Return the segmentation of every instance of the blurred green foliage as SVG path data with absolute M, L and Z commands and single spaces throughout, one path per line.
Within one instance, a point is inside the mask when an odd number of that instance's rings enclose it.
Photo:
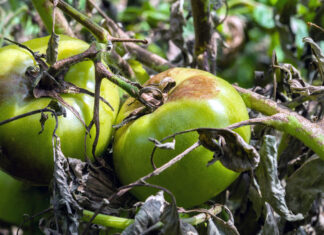
M 309 36 L 310 29 L 307 25 L 307 22 L 313 22 L 321 26 L 324 26 L 323 6 L 320 0 L 301 1 L 293 0 L 249 0 L 245 1 L 233 0 L 227 1 L 228 10 L 224 1 L 211 1 L 212 14 L 216 15 L 220 19 L 226 15 L 231 16 L 238 16 L 245 24 L 244 32 L 245 36 L 244 44 L 234 59 L 225 65 L 222 63 L 217 64 L 217 75 L 221 76 L 233 83 L 235 82 L 244 87 L 251 87 L 255 84 L 254 77 L 254 71 L 259 70 L 267 70 L 271 61 L 271 54 L 275 51 L 279 62 L 285 62 L 300 67 L 306 48 L 302 41 L 303 37 Z M 171 1 L 154 1 L 160 3 L 153 5 L 147 1 L 137 1 L 137 5 L 126 6 L 122 12 L 119 12 L 118 18 L 127 30 L 133 32 L 137 38 L 147 38 L 152 32 L 160 32 L 160 34 L 149 48 L 153 52 L 158 54 L 166 58 L 166 53 L 168 49 L 168 43 L 167 32 L 170 28 L 169 20 L 171 15 L 170 9 Z M 183 38 L 188 38 L 193 37 L 194 33 L 192 18 L 190 18 L 190 6 L 189 1 L 185 1 L 184 8 L 184 17 L 186 17 L 186 24 L 183 28 Z M 225 41 L 232 36 L 223 30 L 224 26 L 216 23 L 215 28 L 223 37 Z M 218 60 L 222 60 L 222 43 L 219 43 L 220 51 L 219 49 Z M 319 38 L 318 43 L 323 46 L 323 42 L 324 38 Z M 301 73 L 306 74 L 305 69 Z
M 29 9 L 28 3 L 22 1 L 14 0 L 7 1 L 2 1 L 0 8 L 0 48 L 4 43 L 4 38 L 6 37 L 10 39 L 14 39 L 13 34 L 18 31 L 25 31 L 21 36 L 22 38 L 27 39 L 34 37 L 39 34 L 40 30 L 38 25 L 33 21 L 33 13 Z
M 321 0 L 300 1 L 296 0 L 228 0 L 226 4 L 224 0 L 210 0 L 211 11 L 214 21 L 214 29 L 221 35 L 218 43 L 216 74 L 232 82 L 244 87 L 251 87 L 257 83 L 253 75 L 256 70 L 267 71 L 271 62 L 271 54 L 275 51 L 279 62 L 289 63 L 301 69 L 302 74 L 306 77 L 307 71 L 304 63 L 309 51 L 302 41 L 303 37 L 310 36 L 324 49 L 324 38 L 323 33 L 313 27 L 308 27 L 307 22 L 311 22 L 324 27 L 324 8 Z M 171 7 L 174 1 L 160 0 L 149 1 L 137 0 L 93 0 L 110 16 L 120 22 L 123 28 L 136 38 L 143 39 L 149 39 L 150 43 L 147 47 L 148 50 L 168 60 L 170 41 L 174 39 L 174 35 L 170 35 L 173 25 L 169 25 L 172 16 Z M 22 39 L 41 36 L 45 33 L 35 21 L 36 12 L 32 10 L 30 1 L 7 0 L 0 4 L 0 47 L 3 43 L 3 36 L 12 39 Z M 232 59 L 222 54 L 228 42 L 233 40 L 233 32 L 226 31 L 224 26 L 225 22 L 219 24 L 220 19 L 224 19 L 225 15 L 229 17 L 236 16 L 244 23 L 244 41 Z M 193 54 L 194 29 L 190 6 L 190 1 L 183 1 L 183 16 L 186 24 L 180 25 L 182 29 L 181 33 L 189 53 Z M 89 11 L 87 0 L 65 0 L 83 13 Z M 101 18 L 96 15 L 91 16 L 98 24 Z M 130 61 L 136 71 L 135 61 Z M 176 62 L 179 67 L 187 65 Z

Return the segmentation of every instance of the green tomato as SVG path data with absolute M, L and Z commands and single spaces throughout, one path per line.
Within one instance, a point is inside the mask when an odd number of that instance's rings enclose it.
M 20 225 L 24 220 L 24 214 L 27 214 L 31 216 L 36 214 L 50 207 L 50 195 L 48 189 L 44 187 L 33 187 L 15 179 L 9 175 L 1 171 L 0 172 L 0 195 L 1 193 L 0 202 L 0 220 L 8 223 L 16 225 Z
M 170 91 L 167 102 L 152 113 L 141 117 L 118 130 L 115 135 L 114 148 L 114 165 L 120 181 L 125 185 L 135 181 L 153 171 L 150 158 L 154 145 L 147 139 L 151 137 L 159 140 L 173 133 L 193 128 L 204 127 L 222 128 L 249 118 L 245 104 L 234 88 L 227 82 L 207 72 L 195 69 L 179 68 L 174 68 L 161 73 L 150 79 L 146 84 L 158 84 L 164 77 L 172 77 L 176 82 L 176 87 Z M 190 207 L 201 204 L 224 190 L 237 178 L 239 174 L 224 167 L 219 161 L 207 167 L 207 163 L 214 157 L 212 152 L 200 146 L 177 163 L 160 174 L 149 179 L 147 182 L 162 186 L 168 189 L 176 196 L 178 206 Z M 157 167 L 161 166 L 193 144 L 198 140 L 198 134 L 193 132 L 177 136 L 175 150 L 165 150 L 159 149 L 155 152 L 154 161 Z M 122 107 L 117 118 L 117 124 L 130 114 L 139 104 L 130 97 Z M 131 191 L 138 199 L 143 200 L 156 191 L 147 187 L 136 187 Z M 242 127 L 234 130 L 248 143 L 250 137 L 250 127 Z
M 52 136 L 56 120 L 50 116 L 46 122 L 44 132 L 38 134 L 41 129 L 40 122 L 40 113 L 20 119 L 4 125 L 0 126 L 0 168 L 11 175 L 36 184 L 48 184 L 53 174 L 53 157 Z M 38 109 L 44 108 L 50 103 L 51 98 L 42 98 L 36 99 L 29 95 L 29 88 L 26 81 L 25 71 L 27 67 L 35 65 L 35 61 L 29 52 L 15 45 L 0 48 L 0 121 Z M 56 134 L 60 137 L 62 150 L 65 156 L 84 159 L 85 153 L 85 128 L 79 119 L 66 108 L 67 112 L 66 117 L 60 116 Z M 107 100 L 113 107 L 114 111 L 104 103 L 100 101 L 100 125 L 101 131 L 96 151 L 98 157 L 106 148 L 111 138 L 112 126 L 116 117 L 119 105 L 119 95 L 117 86 L 104 79 L 101 88 L 101 96 Z M 92 61 L 85 61 L 71 66 L 64 79 L 80 87 L 93 92 L 95 83 L 95 69 Z M 88 126 L 93 115 L 93 97 L 83 94 L 62 94 L 63 99 L 70 105 L 75 108 Z M 58 60 L 78 54 L 86 50 L 90 45 L 80 40 L 61 35 L 58 50 Z M 34 51 L 45 53 L 49 37 L 32 39 L 24 44 Z M 92 138 L 87 137 L 87 155 L 91 157 L 92 145 L 95 135 L 95 127 L 90 132 Z

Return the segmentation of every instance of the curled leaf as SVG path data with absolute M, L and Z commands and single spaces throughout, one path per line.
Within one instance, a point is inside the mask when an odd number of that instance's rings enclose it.
M 158 234 L 173 235 L 188 235 L 186 234 L 198 235 L 196 229 L 191 225 L 181 220 L 176 206 L 173 202 L 170 204 L 164 200 L 163 191 L 159 191 L 156 196 L 152 196 L 148 197 L 137 214 L 136 214 L 134 223 L 127 227 L 122 233 L 122 235 L 150 234 L 154 231 L 160 229 Z
M 208 221 L 207 233 L 208 235 L 217 234 L 223 234 L 234 235 L 238 235 L 239 233 L 232 220 L 225 221 L 220 218 L 216 216 L 212 216 Z M 231 216 L 232 218 L 232 215 Z
M 122 233 L 122 235 L 132 235 L 143 234 L 148 228 L 157 223 L 160 221 L 160 217 L 165 208 L 166 204 L 166 202 L 163 196 L 163 191 L 160 191 L 156 196 L 152 196 L 148 197 L 137 214 L 136 214 L 134 223 L 127 227 Z
M 293 214 L 289 209 L 286 204 L 285 197 L 285 190 L 281 184 L 278 177 L 277 166 L 277 158 L 276 137 L 268 135 L 264 135 L 263 142 L 260 152 L 261 160 L 259 165 L 255 172 L 257 179 L 259 183 L 263 199 L 270 204 L 273 209 L 280 215 L 284 217 L 288 221 L 297 221 L 303 219 L 302 214 Z
M 54 166 L 53 191 L 54 191 L 53 196 L 51 199 L 51 203 L 53 206 L 55 219 L 61 222 L 60 228 L 62 233 L 73 234 L 78 234 L 79 222 L 82 215 L 82 209 L 75 199 L 73 195 L 69 186 L 69 183 L 71 175 L 68 173 L 69 165 L 67 160 L 61 150 L 60 141 L 58 136 L 56 140 L 56 145 L 54 151 Z
M 188 235 L 186 234 L 194 235 L 198 235 L 198 233 L 194 227 L 190 224 L 185 222 L 180 219 L 178 211 L 176 206 L 174 203 L 170 203 L 172 204 L 167 205 L 161 216 L 161 221 L 164 225 L 161 230 L 161 235 Z
M 46 51 L 46 60 L 48 64 L 53 65 L 57 60 L 58 53 L 59 39 L 60 37 L 56 34 L 53 31 L 51 35 L 51 36 L 48 42 L 48 47 Z
M 310 85 L 302 80 L 303 79 L 291 79 L 293 80 L 289 80 L 288 82 L 293 93 L 299 93 L 299 94 L 308 96 L 313 94 L 316 93 L 324 93 L 324 86 L 316 86 Z
M 223 128 L 215 129 L 202 128 L 198 128 L 197 131 L 199 135 L 199 140 L 202 145 L 206 148 L 214 152 L 214 157 L 213 161 L 220 160 L 223 165 L 229 169 L 237 172 L 241 172 L 249 170 L 256 168 L 259 163 L 260 157 L 258 153 L 253 146 L 247 144 L 241 136 L 232 130 Z
M 48 116 L 48 115 L 42 112 L 41 115 L 40 121 L 41 125 L 41 129 L 38 134 L 40 134 L 44 131 L 44 127 L 46 120 L 47 122 Z
M 60 103 L 56 100 L 51 100 L 47 107 L 48 107 L 55 111 L 56 115 L 60 116 L 63 115 L 63 117 L 66 117 L 66 110 L 61 103 Z
M 167 99 L 168 92 L 177 84 L 171 77 L 166 77 L 158 84 L 150 84 L 144 87 L 139 84 L 132 84 L 137 85 L 140 90 L 138 100 L 131 103 L 137 105 L 137 108 L 126 117 L 122 122 L 118 124 L 113 126 L 115 128 L 119 128 L 136 119 L 146 114 L 151 113 L 159 107 L 164 104 Z
M 320 72 L 323 81 L 324 79 L 324 54 L 321 49 L 321 47 L 317 45 L 311 37 L 304 37 L 303 40 L 304 43 L 306 43 L 310 44 L 312 51 L 315 56 L 317 60 L 319 72 Z

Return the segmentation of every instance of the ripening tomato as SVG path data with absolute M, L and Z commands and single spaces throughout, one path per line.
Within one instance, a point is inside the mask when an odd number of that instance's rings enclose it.
M 53 161 L 52 136 L 56 120 L 50 116 L 46 122 L 42 133 L 38 134 L 41 129 L 39 120 L 41 116 L 37 114 L 20 119 L 5 125 L 0 126 L 0 168 L 11 175 L 36 184 L 48 184 L 53 175 Z M 15 45 L 10 45 L 0 49 L 0 121 L 38 109 L 44 108 L 50 103 L 51 98 L 40 98 L 36 99 L 30 95 L 30 88 L 26 80 L 25 72 L 27 67 L 36 65 L 34 59 L 28 51 Z M 62 150 L 66 157 L 85 158 L 85 127 L 76 116 L 67 109 L 66 117 L 60 116 L 57 134 L 61 140 Z M 97 156 L 101 154 L 107 146 L 111 138 L 112 128 L 119 106 L 119 97 L 118 88 L 107 80 L 103 80 L 100 95 L 112 105 L 114 111 L 104 103 L 100 101 L 100 125 L 101 131 L 96 151 Z M 84 61 L 70 67 L 63 80 L 93 92 L 95 83 L 95 69 L 92 61 Z M 85 94 L 62 94 L 63 99 L 77 111 L 87 125 L 91 121 L 93 114 L 93 97 Z M 58 51 L 58 60 L 78 54 L 86 50 L 90 45 L 80 40 L 66 36 L 60 35 Z M 49 37 L 44 37 L 31 40 L 23 43 L 35 52 L 45 53 Z M 92 138 L 87 137 L 87 154 L 91 157 L 92 145 L 95 135 L 95 128 L 92 128 L 91 133 Z
M 193 128 L 204 127 L 222 128 L 234 123 L 249 119 L 245 104 L 234 88 L 226 81 L 207 72 L 195 69 L 181 68 L 173 68 L 151 78 L 146 84 L 158 84 L 164 77 L 172 77 L 176 82 L 176 87 L 169 92 L 168 101 L 152 113 L 141 117 L 116 131 L 113 149 L 114 165 L 120 180 L 124 185 L 135 181 L 154 170 L 149 159 L 154 146 L 148 139 L 151 137 L 159 140 L 173 133 Z M 190 207 L 201 204 L 224 190 L 237 178 L 239 174 L 224 167 L 219 161 L 207 167 L 207 163 L 214 157 L 212 152 L 200 146 L 180 161 L 157 176 L 150 178 L 147 182 L 168 188 L 175 196 L 179 206 Z M 193 144 L 199 139 L 197 133 L 188 133 L 176 137 L 175 151 L 158 149 L 155 154 L 154 160 L 157 167 L 161 166 Z M 134 102 L 134 98 L 129 98 L 123 105 L 117 117 L 117 123 L 120 122 L 139 106 L 138 102 Z M 130 191 L 139 199 L 142 200 L 157 191 L 147 187 L 136 187 Z M 250 128 L 246 126 L 235 130 L 247 143 L 250 138 Z

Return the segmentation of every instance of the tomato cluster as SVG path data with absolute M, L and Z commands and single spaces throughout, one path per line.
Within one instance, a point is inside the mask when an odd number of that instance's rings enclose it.
M 156 75 L 147 81 L 146 85 L 159 84 L 166 76 L 175 79 L 176 86 L 170 91 L 166 102 L 152 113 L 143 116 L 129 123 L 116 131 L 113 146 L 114 167 L 122 184 L 128 184 L 153 171 L 150 157 L 154 144 L 148 138 L 160 139 L 176 132 L 199 127 L 209 127 L 222 128 L 234 123 L 248 119 L 248 114 L 244 102 L 232 86 L 222 79 L 201 70 L 184 68 L 174 68 Z M 39 134 L 41 128 L 39 114 L 26 117 L 4 125 L 0 126 L 0 168 L 14 177 L 37 184 L 48 184 L 53 175 L 53 159 L 52 136 L 56 119 L 49 117 L 45 124 L 43 132 Z M 191 207 L 202 203 L 224 190 L 237 178 L 238 173 L 225 168 L 219 161 L 207 167 L 208 162 L 212 159 L 214 153 L 200 146 L 183 159 L 159 175 L 151 178 L 147 182 L 162 186 L 170 190 L 175 196 L 179 205 L 186 207 Z M 27 67 L 37 65 L 34 59 L 28 51 L 15 45 L 0 48 L 0 121 L 31 111 L 45 107 L 50 103 L 51 98 L 41 98 L 35 99 L 31 94 L 25 74 Z M 84 126 L 75 115 L 67 109 L 66 117 L 59 117 L 57 134 L 60 138 L 64 155 L 68 157 L 83 158 L 85 154 L 91 156 L 93 138 L 86 138 L 87 153 L 85 153 L 84 141 L 86 132 Z M 100 155 L 107 147 L 112 135 L 112 129 L 119 107 L 119 95 L 118 88 L 108 81 L 104 80 L 101 89 L 101 96 L 113 106 L 114 111 L 104 103 L 100 103 L 100 125 L 101 131 L 96 154 Z M 89 91 L 94 91 L 95 75 L 93 62 L 85 61 L 71 66 L 63 79 Z M 93 97 L 85 94 L 63 94 L 62 98 L 79 113 L 81 117 L 87 124 L 92 120 L 93 110 Z M 194 143 L 199 137 L 194 133 L 187 133 L 176 138 L 176 150 L 157 150 L 154 158 L 155 163 L 158 167 L 165 163 Z M 86 51 L 89 45 L 80 40 L 61 35 L 58 50 L 58 60 Z M 116 122 L 120 122 L 141 105 L 132 98 L 128 98 L 120 109 Z M 49 37 L 30 40 L 24 44 L 32 50 L 45 53 Z M 155 192 L 152 188 L 135 188 L 131 191 L 138 199 L 143 200 L 148 196 Z M 250 127 L 242 127 L 235 130 L 247 143 L 250 138 Z M 0 179 L 0 189 L 5 184 Z M 90 134 L 95 137 L 94 127 Z
M 40 114 L 26 117 L 4 125 L 0 126 L 0 168 L 14 176 L 36 184 L 48 184 L 53 174 L 53 157 L 52 136 L 56 119 L 49 117 L 45 124 L 43 132 L 39 134 L 41 129 L 40 120 Z M 29 84 L 25 74 L 27 67 L 37 65 L 30 52 L 15 45 L 0 48 L 0 121 L 38 109 L 45 108 L 52 99 L 44 97 L 36 99 L 31 95 Z M 65 156 L 84 159 L 85 153 L 85 128 L 81 121 L 67 108 L 66 117 L 60 116 L 56 133 L 61 139 L 62 150 Z M 115 111 L 102 102 L 100 106 L 100 117 L 101 133 L 95 154 L 100 155 L 106 148 L 111 138 L 112 128 L 119 106 L 119 96 L 118 87 L 104 79 L 101 89 L 101 96 L 111 104 Z M 79 87 L 93 92 L 95 83 L 95 69 L 92 61 L 84 61 L 72 66 L 66 74 L 63 80 L 73 83 Z M 86 124 L 90 124 L 93 114 L 93 97 L 85 94 L 62 94 L 62 98 L 77 111 Z M 80 40 L 61 35 L 58 50 L 58 60 L 66 58 L 85 51 L 90 45 Z M 49 37 L 44 37 L 31 40 L 23 44 L 35 52 L 45 53 L 48 43 Z M 90 135 L 87 139 L 87 154 L 91 157 L 92 145 L 95 134 L 94 128 L 92 128 Z

